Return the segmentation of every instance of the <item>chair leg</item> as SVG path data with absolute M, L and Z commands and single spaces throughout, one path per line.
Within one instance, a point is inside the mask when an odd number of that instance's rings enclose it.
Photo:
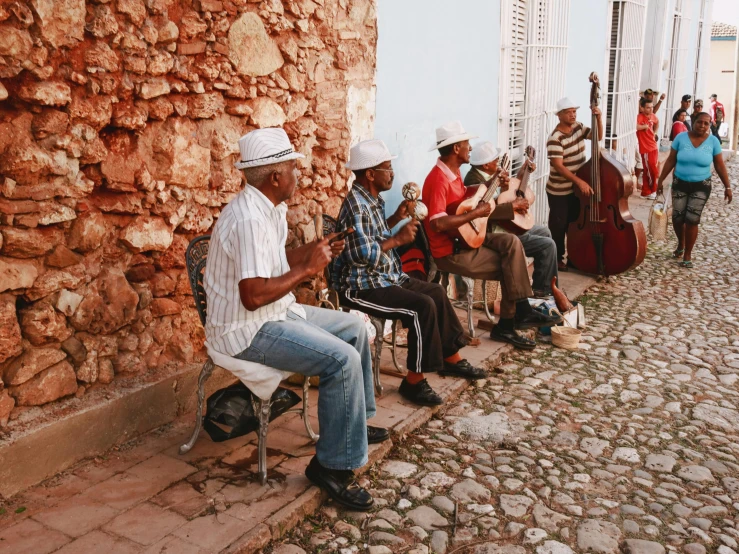
M 380 380 L 380 370 L 381 356 L 384 339 L 384 332 L 385 320 L 379 318 L 371 317 L 370 320 L 376 331 L 375 344 L 375 351 L 373 357 L 373 371 L 376 393 L 378 396 L 382 396 L 384 390 Z
M 392 324 L 392 359 L 395 367 L 399 374 L 403 374 L 402 368 L 400 366 L 397 360 L 396 345 L 397 347 L 397 326 L 400 320 L 394 320 Z
M 486 281 L 484 279 L 482 282 L 482 290 L 484 310 L 487 318 L 491 323 L 494 323 L 493 314 L 490 313 L 488 302 L 488 297 L 486 285 Z
M 265 485 L 267 481 L 267 457 L 266 453 L 268 428 L 271 409 L 271 399 L 265 401 L 253 395 L 253 401 L 254 409 L 259 418 L 258 441 L 258 471 L 259 481 L 261 485 Z
M 475 330 L 473 320 L 474 294 L 474 279 L 467 277 L 462 277 L 462 279 L 465 284 L 467 288 L 467 320 L 468 326 L 469 334 L 473 339 L 475 336 Z
M 304 423 L 306 431 L 310 438 L 315 442 L 317 442 L 319 435 L 314 432 L 312 428 L 309 416 L 309 397 L 310 381 L 310 377 L 306 376 L 303 386 L 303 399 L 302 416 Z
M 212 359 L 208 357 L 200 373 L 198 380 L 196 415 L 195 427 L 191 436 L 188 442 L 179 448 L 180 455 L 185 454 L 193 448 L 202 427 L 203 411 L 205 392 L 205 383 L 211 375 L 215 367 Z

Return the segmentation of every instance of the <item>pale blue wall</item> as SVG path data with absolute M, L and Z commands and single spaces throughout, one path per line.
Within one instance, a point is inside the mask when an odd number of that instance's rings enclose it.
M 400 156 L 392 163 L 396 171 L 394 188 L 384 195 L 390 213 L 401 201 L 400 189 L 403 183 L 413 180 L 421 185 L 438 156 L 427 151 L 434 141 L 434 129 L 447 121 L 459 119 L 468 132 L 493 140 L 497 139 L 497 129 L 500 53 L 500 1 L 483 0 L 378 0 L 377 94 L 376 105 L 375 137 L 385 141 L 393 154 Z
M 589 107 L 590 89 L 589 76 L 592 71 L 597 71 L 601 84 L 601 102 L 607 86 L 606 47 L 606 40 L 610 33 L 607 28 L 608 14 L 608 0 L 571 0 L 569 28 L 569 42 L 567 66 L 567 75 L 564 94 L 581 106 L 578 112 L 578 120 L 589 125 L 591 117 Z

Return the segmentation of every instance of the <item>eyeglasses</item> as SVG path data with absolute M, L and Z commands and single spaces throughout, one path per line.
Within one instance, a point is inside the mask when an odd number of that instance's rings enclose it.
M 394 171 L 393 169 L 377 168 L 372 168 L 373 171 L 380 171 L 394 173 Z

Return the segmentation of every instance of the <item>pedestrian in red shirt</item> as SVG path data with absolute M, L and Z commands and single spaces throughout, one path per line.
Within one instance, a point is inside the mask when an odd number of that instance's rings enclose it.
M 641 196 L 647 198 L 652 199 L 656 198 L 657 180 L 659 176 L 658 167 L 658 147 L 655 137 L 655 130 L 657 123 L 656 118 L 653 114 L 653 105 L 651 101 L 643 97 L 640 101 L 641 111 L 637 117 L 636 133 L 639 145 L 639 150 L 644 170 Z
M 725 110 L 723 104 L 718 101 L 716 93 L 710 96 L 711 133 L 721 142 L 721 138 L 719 134 L 719 130 L 725 118 Z

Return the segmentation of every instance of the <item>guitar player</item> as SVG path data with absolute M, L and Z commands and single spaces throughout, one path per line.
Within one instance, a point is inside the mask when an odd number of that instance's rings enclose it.
M 490 333 L 491 339 L 512 344 L 517 349 L 530 350 L 535 348 L 536 342 L 518 333 L 517 329 L 551 326 L 561 322 L 561 318 L 542 314 L 533 310 L 527 301 L 533 294 L 529 281 L 524 251 L 520 240 L 513 234 L 487 233 L 483 245 L 476 249 L 463 249 L 453 238 L 453 232 L 477 218 L 489 216 L 492 212 L 491 203 L 481 203 L 471 211 L 460 215 L 447 213 L 447 207 L 463 198 L 465 194 L 465 187 L 461 178 L 460 167 L 470 162 L 471 147 L 469 140 L 477 137 L 466 133 L 460 122 L 454 121 L 436 129 L 436 142 L 430 151 L 439 150 L 440 156 L 425 181 L 421 198 L 429 210 L 429 215 L 423 223 L 427 234 L 432 255 L 438 268 L 443 271 L 476 279 L 495 280 L 500 281 L 502 290 L 501 310 L 499 322 Z
M 552 278 L 558 278 L 556 245 L 552 238 L 549 230 L 546 226 L 536 225 L 528 231 L 518 236 L 524 249 L 525 255 L 534 259 L 533 287 L 534 297 L 544 297 L 552 294 L 551 286 Z M 464 179 L 465 187 L 485 183 L 498 169 L 499 152 L 489 140 L 475 145 L 470 156 L 470 163 L 472 167 Z M 517 198 L 511 203 L 497 204 L 490 217 L 490 221 L 499 221 L 512 220 L 514 210 L 523 213 L 529 208 L 527 200 L 523 198 Z M 493 225 L 491 231 L 495 233 L 506 233 L 509 231 L 498 225 Z M 501 182 L 501 193 L 507 189 L 509 180 L 505 177 Z M 532 162 L 531 172 L 535 171 L 535 166 Z

